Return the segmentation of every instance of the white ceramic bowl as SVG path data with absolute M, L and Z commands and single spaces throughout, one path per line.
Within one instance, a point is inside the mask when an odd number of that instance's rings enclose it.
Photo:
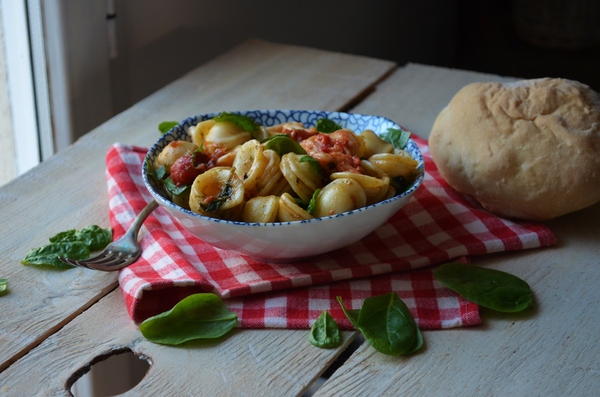
M 421 153 L 414 141 L 410 138 L 405 149 L 418 163 L 420 175 L 407 191 L 390 199 L 345 213 L 303 221 L 267 223 L 252 223 L 224 220 L 202 216 L 179 206 L 162 196 L 147 176 L 145 163 L 143 167 L 143 179 L 149 191 L 159 204 L 187 230 L 205 242 L 222 249 L 231 250 L 256 259 L 273 262 L 292 262 L 308 258 L 346 246 L 359 240 L 379 227 L 407 203 L 422 182 L 424 173 L 424 165 Z M 368 128 L 378 133 L 385 132 L 389 128 L 400 128 L 396 123 L 384 117 L 349 113 L 305 110 L 253 110 L 247 111 L 231 112 L 249 116 L 262 126 L 269 126 L 288 121 L 299 121 L 308 127 L 314 125 L 319 118 L 329 118 L 343 127 L 359 133 Z M 145 160 L 152 163 L 164 147 L 174 140 L 191 140 L 187 133 L 188 128 L 204 120 L 212 119 L 217 113 L 194 116 L 188 118 L 165 134 L 150 148 Z

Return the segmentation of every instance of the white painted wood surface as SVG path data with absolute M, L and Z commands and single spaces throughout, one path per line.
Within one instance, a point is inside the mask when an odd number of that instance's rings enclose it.
M 152 365 L 142 383 L 125 395 L 266 396 L 299 396 L 342 350 L 320 350 L 306 345 L 306 331 L 272 330 L 237 330 L 220 343 L 199 344 L 184 348 L 165 347 L 146 342 L 128 318 L 119 290 L 108 292 L 117 285 L 113 276 L 89 271 L 48 272 L 21 266 L 18 262 L 29 248 L 43 244 L 45 239 L 57 231 L 94 224 L 108 225 L 103 159 L 108 146 L 115 141 L 145 145 L 154 142 L 159 121 L 183 118 L 191 114 L 227 109 L 261 107 L 340 109 L 360 99 L 352 111 L 385 115 L 425 138 L 436 116 L 459 88 L 472 81 L 506 80 L 502 77 L 412 64 L 387 75 L 395 66 L 388 62 L 252 40 L 177 81 L 96 129 L 72 146 L 0 190 L 1 218 L 3 226 L 0 236 L 0 277 L 9 278 L 11 292 L 0 298 L 4 314 L 0 329 L 0 395 L 68 395 L 66 389 L 70 376 L 98 356 L 124 347 L 150 358 Z M 424 332 L 426 348 L 411 357 L 386 357 L 365 344 L 318 390 L 317 396 L 472 396 L 534 396 L 593 395 L 600 387 L 600 350 L 596 342 L 599 325 L 600 205 L 578 212 L 548 223 L 560 241 L 554 248 L 474 257 L 476 263 L 514 273 L 529 282 L 535 294 L 535 308 L 520 314 L 504 315 L 483 311 L 483 324 L 470 328 Z M 75 184 L 82 190 L 70 193 L 64 187 Z M 370 86 L 380 79 L 380 85 L 365 98 Z M 355 334 L 346 333 L 348 343 Z
M 556 246 L 544 249 L 488 255 L 472 258 L 476 264 L 509 272 L 527 281 L 534 292 L 534 309 L 516 314 L 500 314 L 482 309 L 483 324 L 474 327 L 450 330 L 424 332 L 426 348 L 414 356 L 395 358 L 382 356 L 365 343 L 318 392 L 316 396 L 572 396 L 597 396 L 600 389 L 600 347 L 597 342 L 600 324 L 600 203 L 590 208 L 546 222 L 559 239 Z M 375 93 L 357 106 L 353 111 L 380 114 L 391 118 L 412 131 L 426 138 L 438 113 L 463 85 L 479 81 L 506 81 L 515 79 L 420 65 L 408 65 L 397 71 L 378 87 Z
M 9 292 L 0 297 L 3 313 L 0 329 L 0 371 L 6 368 L 76 317 L 117 286 L 116 275 L 77 269 L 66 271 L 43 270 L 19 264 L 29 249 L 47 244 L 48 238 L 61 231 L 97 224 L 103 227 L 108 227 L 107 188 L 105 178 L 105 154 L 112 143 L 119 142 L 149 146 L 160 136 L 157 127 L 164 120 L 181 120 L 193 114 L 238 109 L 269 108 L 311 108 L 331 110 L 341 109 L 368 90 L 396 66 L 392 62 L 254 40 L 250 40 L 229 52 L 202 66 L 110 120 L 29 172 L 0 188 L 0 245 L 0 277 L 9 279 Z M 42 372 L 52 368 L 58 370 L 53 363 L 58 357 L 47 355 L 43 361 L 30 362 L 30 366 L 37 366 Z M 35 385 L 15 378 L 15 383 L 24 388 L 10 393 L 0 390 L 1 395 L 35 395 L 26 391 Z M 318 360 L 308 376 L 315 377 L 327 367 L 327 361 Z M 0 374 L 0 385 L 8 384 L 14 373 L 8 370 Z M 124 311 L 124 305 L 114 309 Z M 95 340 L 92 332 L 88 337 Z
M 147 358 L 151 366 L 144 379 L 131 391 L 123 395 L 140 396 L 268 396 L 300 395 L 353 339 L 354 332 L 344 332 L 344 345 L 337 349 L 317 349 L 308 344 L 306 330 L 235 330 L 219 341 L 203 341 L 188 343 L 185 348 L 157 345 L 146 340 L 129 318 L 120 291 L 114 291 L 68 324 L 3 372 L 0 393 L 9 396 L 67 395 L 66 391 L 75 380 L 73 375 L 97 358 L 124 349 L 129 349 L 139 356 Z M 35 382 L 25 381 L 23 374 L 27 374 L 25 379 L 35 379 Z

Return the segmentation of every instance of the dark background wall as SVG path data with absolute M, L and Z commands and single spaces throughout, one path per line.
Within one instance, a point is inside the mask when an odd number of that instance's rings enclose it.
M 115 114 L 120 112 L 187 72 L 251 37 L 391 60 L 401 65 L 411 62 L 477 71 L 521 78 L 560 77 L 581 81 L 600 92 L 600 0 L 307 0 L 299 1 L 263 0 L 244 1 L 240 0 L 114 0 L 115 9 L 107 16 L 102 2 L 82 2 L 78 0 L 58 0 L 65 13 L 61 27 L 64 32 L 65 56 L 59 59 L 67 62 L 68 87 L 72 93 L 72 112 L 73 136 L 80 136 Z M 116 39 L 112 43 L 100 30 L 113 26 Z M 110 57 L 100 44 L 115 51 Z M 103 106 L 87 106 L 101 102 Z M 99 26 L 97 31 L 87 26 Z M 89 45 L 96 40 L 97 46 Z
M 559 77 L 577 80 L 590 86 L 600 92 L 600 0 L 488 0 L 484 1 L 472 0 L 458 1 L 458 12 L 457 39 L 455 67 L 504 75 L 528 78 L 545 77 Z
M 401 65 L 412 62 L 451 67 L 525 78 L 544 77 L 562 77 L 578 80 L 600 91 L 600 0 L 406 0 L 384 1 L 362 0 L 306 0 L 298 2 L 283 2 L 279 0 L 257 0 L 252 2 L 235 0 L 208 1 L 186 0 L 128 0 L 117 2 L 117 17 L 119 57 L 111 63 L 115 110 L 120 111 L 182 74 L 249 37 L 256 37 L 279 42 L 302 45 L 393 60 Z

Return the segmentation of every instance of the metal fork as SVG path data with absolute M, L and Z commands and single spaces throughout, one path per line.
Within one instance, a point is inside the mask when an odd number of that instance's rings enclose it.
M 142 251 L 137 241 L 137 236 L 143 223 L 148 216 L 159 204 L 153 199 L 137 216 L 125 234 L 118 240 L 111 243 L 97 256 L 84 260 L 75 260 L 59 257 L 61 261 L 70 265 L 96 270 L 105 271 L 115 271 L 126 267 L 137 260 L 140 256 Z

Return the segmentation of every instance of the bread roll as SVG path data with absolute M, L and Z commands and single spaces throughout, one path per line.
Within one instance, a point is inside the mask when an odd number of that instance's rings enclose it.
M 468 85 L 460 90 L 438 116 L 433 126 L 429 140 L 431 155 L 444 179 L 456 190 L 472 197 L 490 212 L 509 218 L 544 221 L 590 206 L 600 201 L 600 95 L 585 85 L 572 80 L 543 78 L 509 83 L 477 83 Z

